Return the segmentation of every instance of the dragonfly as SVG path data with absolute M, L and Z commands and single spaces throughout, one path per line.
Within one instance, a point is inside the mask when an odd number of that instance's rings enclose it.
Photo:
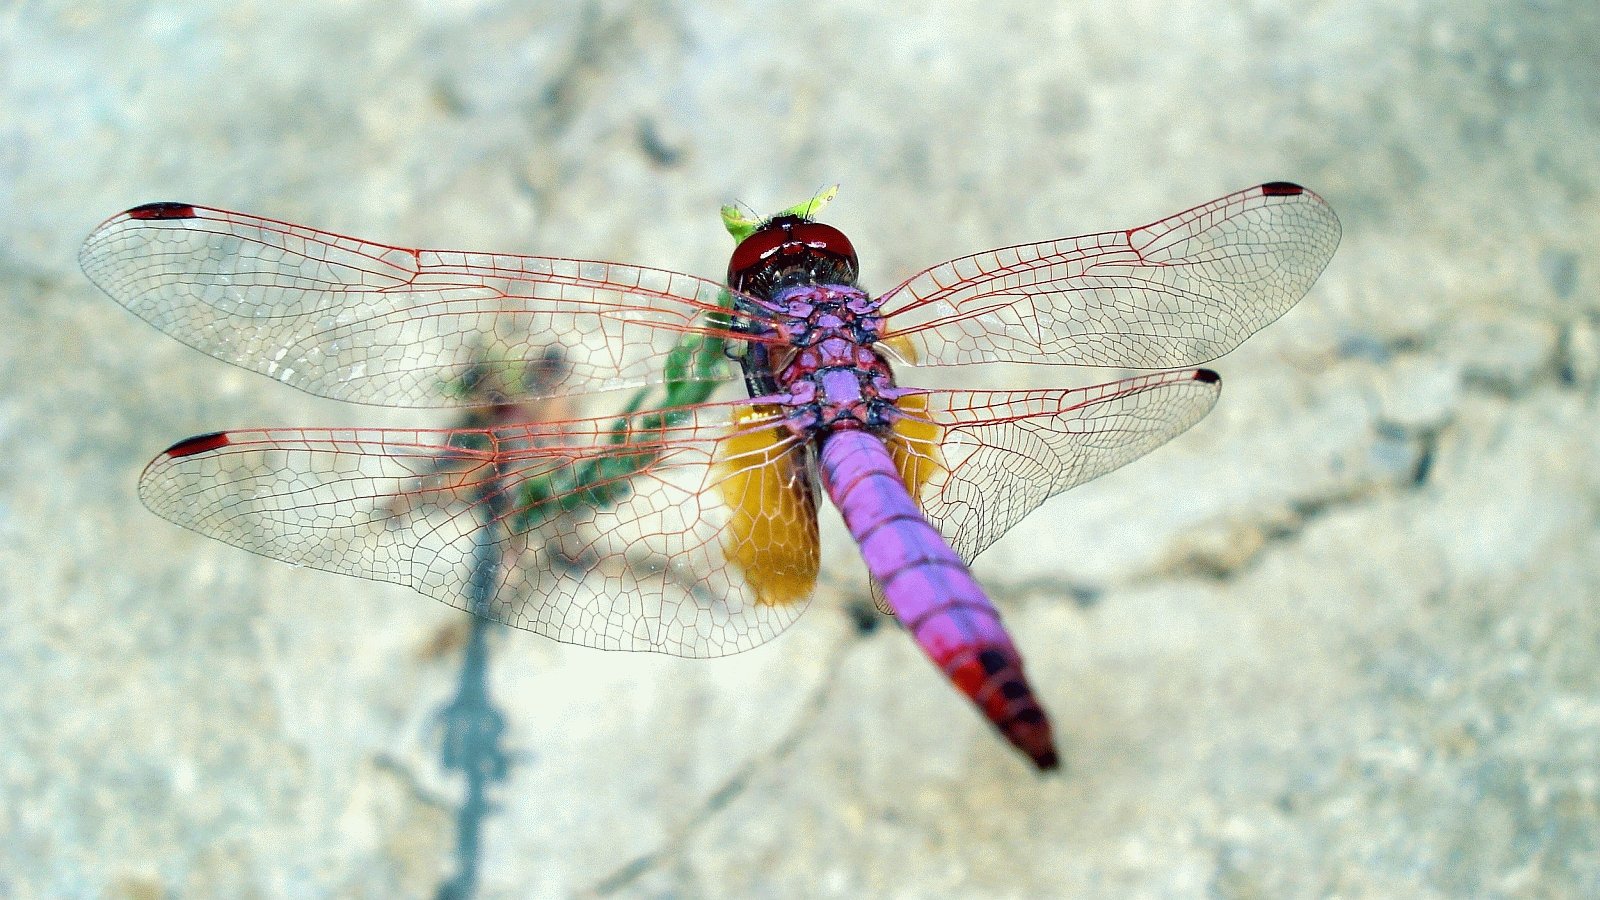
M 708 658 L 746 650 L 777 636 L 803 612 L 820 576 L 819 498 L 826 494 L 860 549 L 876 601 L 1001 735 L 1042 771 L 1060 765 L 1053 729 L 997 608 L 969 570 L 974 559 L 1048 498 L 1137 459 L 1195 424 L 1219 398 L 1220 375 L 1200 366 L 1228 352 L 1296 304 L 1327 265 L 1340 239 L 1339 220 L 1321 196 L 1292 182 L 1267 182 L 1139 227 L 1009 246 L 942 262 L 873 297 L 858 285 L 859 258 L 848 237 L 816 216 L 831 192 L 761 221 L 724 209 L 725 224 L 738 240 L 723 281 L 619 262 L 395 247 L 247 214 L 182 203 L 143 204 L 107 219 L 84 242 L 79 261 L 90 280 L 137 316 L 195 349 L 315 395 L 370 405 L 489 410 L 456 428 L 264 428 L 214 432 L 175 442 L 143 470 L 139 495 L 154 513 L 199 533 L 276 560 L 403 585 L 497 622 L 584 647 Z M 930 389 L 900 383 L 909 369 L 986 365 L 1111 367 L 1144 373 L 1089 387 L 1016 390 Z M 517 409 L 633 393 L 604 415 L 518 418 Z M 489 583 L 475 565 L 487 546 L 498 563 Z

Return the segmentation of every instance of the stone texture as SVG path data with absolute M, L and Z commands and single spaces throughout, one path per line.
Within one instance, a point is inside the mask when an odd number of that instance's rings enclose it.
M 259 424 L 433 424 L 426 415 L 318 401 L 203 357 L 145 327 L 94 290 L 75 268 L 75 247 L 102 216 L 151 199 L 202 201 L 403 244 L 608 258 L 716 275 L 729 249 L 715 210 L 730 199 L 768 210 L 842 181 L 828 219 L 850 234 L 879 290 L 929 262 L 1006 243 L 1139 223 L 1264 179 L 1291 178 L 1317 188 L 1342 215 L 1346 238 L 1331 268 L 1298 308 L 1218 364 L 1227 388 L 1210 419 L 1150 457 L 1048 504 L 980 560 L 1063 737 L 1067 772 L 1039 780 L 953 695 L 894 627 L 857 631 L 862 569 L 837 528 L 816 607 L 777 642 L 731 659 L 690 661 L 584 651 L 516 632 L 490 635 L 488 689 L 505 718 L 511 777 L 492 789 L 478 856 L 482 893 L 493 896 L 1593 896 L 1600 893 L 1600 288 L 1594 150 L 1600 135 L 1600 13 L 1593 4 L 1132 4 L 1112 15 L 1090 5 L 932 3 L 912 13 L 855 4 L 597 3 L 25 3 L 0 12 L 0 569 L 0 896 L 431 895 L 455 870 L 463 779 L 439 765 L 440 708 L 455 693 L 465 631 L 461 614 L 403 589 L 288 568 L 177 530 L 140 508 L 132 484 L 148 456 L 188 433 Z M 1090 373 L 961 373 L 981 385 L 1079 383 Z

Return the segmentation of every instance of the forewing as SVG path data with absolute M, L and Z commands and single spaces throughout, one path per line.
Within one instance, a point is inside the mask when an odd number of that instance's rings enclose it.
M 747 407 L 715 404 L 623 419 L 589 419 L 542 425 L 447 431 L 283 429 L 226 432 L 182 441 L 150 463 L 140 481 L 141 498 L 157 514 L 200 533 L 285 562 L 405 585 L 462 609 L 555 639 L 591 647 L 707 657 L 740 651 L 773 637 L 803 611 L 815 578 L 817 559 L 815 506 L 806 487 L 804 448 Z
M 687 332 L 719 336 L 719 285 L 693 276 L 636 266 L 568 259 L 397 248 L 235 212 L 178 204 L 150 204 L 113 216 L 88 237 L 78 256 L 85 272 L 104 292 L 162 331 L 201 351 L 314 394 L 361 403 L 421 407 L 472 405 L 485 370 L 495 371 L 495 393 L 509 400 L 640 386 L 661 381 L 670 355 Z M 721 354 L 709 354 L 681 379 L 723 380 L 735 374 Z
M 1197 365 L 1222 355 L 1283 314 L 1303 296 L 1330 259 L 1340 239 L 1340 223 L 1329 206 L 1314 192 L 1280 181 L 1239 192 L 1143 227 L 1003 248 L 953 260 L 921 272 L 883 296 L 891 348 L 897 337 L 910 345 L 907 362 L 923 365 L 959 365 L 993 361 L 1140 368 L 1172 368 Z
M 904 417 L 890 435 L 890 449 L 925 515 L 968 563 L 1047 498 L 1111 471 L 1153 450 L 1199 421 L 1213 406 L 1221 390 L 1217 375 L 1207 369 L 1152 374 L 1086 388 L 1067 390 L 997 391 L 930 391 L 901 398 Z

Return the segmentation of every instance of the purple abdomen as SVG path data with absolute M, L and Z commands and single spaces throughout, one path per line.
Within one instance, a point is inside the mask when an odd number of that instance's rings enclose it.
M 842 429 L 829 433 L 822 441 L 820 464 L 824 485 L 860 548 L 869 571 L 881 584 L 890 607 L 925 652 L 1009 739 L 1042 769 L 1053 769 L 1059 764 L 1049 724 L 1024 675 L 1021 659 L 994 607 L 961 560 L 923 516 L 909 494 L 882 440 L 860 429 Z

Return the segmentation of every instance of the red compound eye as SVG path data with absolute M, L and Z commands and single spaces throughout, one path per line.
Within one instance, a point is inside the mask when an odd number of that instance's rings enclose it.
M 730 259 L 727 283 L 735 289 L 764 294 L 782 270 L 807 265 L 818 277 L 852 283 L 858 271 L 857 256 L 849 239 L 839 229 L 793 216 L 782 216 L 774 219 L 740 243 Z
M 728 284 L 736 289 L 742 289 L 742 283 L 759 269 L 764 268 L 788 239 L 786 229 L 769 225 L 746 238 L 735 249 L 730 259 L 727 278 Z
M 813 222 L 804 222 L 794 226 L 791 232 L 794 240 L 803 244 L 811 251 L 827 255 L 846 262 L 853 271 L 858 268 L 857 257 L 851 242 L 841 231 L 829 225 Z

